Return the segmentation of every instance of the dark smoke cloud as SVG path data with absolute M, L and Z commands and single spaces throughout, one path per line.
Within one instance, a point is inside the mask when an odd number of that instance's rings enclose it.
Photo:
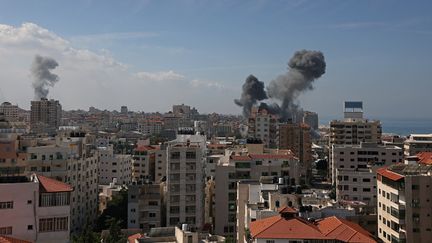
M 59 81 L 59 77 L 55 74 L 51 73 L 51 70 L 55 69 L 59 65 L 55 59 L 48 57 L 43 57 L 37 54 L 34 59 L 32 64 L 31 71 L 34 80 L 32 84 L 34 89 L 35 95 L 35 99 L 38 100 L 42 98 L 46 98 L 49 92 L 49 88 L 55 85 Z
M 251 75 L 249 75 L 245 81 L 245 82 L 242 87 L 242 91 L 241 98 L 239 99 L 235 99 L 234 102 L 239 106 L 243 107 L 243 116 L 248 117 L 250 113 L 251 109 L 258 101 L 263 100 L 268 98 L 264 88 L 264 83 L 258 80 L 255 76 Z
M 288 73 L 279 76 L 274 80 L 271 81 L 267 88 L 267 93 L 270 98 L 281 101 L 280 111 L 279 114 L 282 120 L 291 119 L 301 113 L 298 103 L 296 102 L 299 95 L 308 90 L 312 90 L 314 81 L 325 73 L 326 65 L 324 55 L 319 51 L 314 51 L 302 50 L 296 52 L 290 60 L 288 64 Z

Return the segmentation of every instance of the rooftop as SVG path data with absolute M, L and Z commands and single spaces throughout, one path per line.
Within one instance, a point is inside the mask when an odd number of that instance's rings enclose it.
M 73 191 L 73 189 L 70 185 L 54 179 L 49 178 L 44 176 L 38 175 L 36 175 L 37 178 L 40 184 L 40 191 L 43 192 L 51 193 L 56 192 L 68 192 Z

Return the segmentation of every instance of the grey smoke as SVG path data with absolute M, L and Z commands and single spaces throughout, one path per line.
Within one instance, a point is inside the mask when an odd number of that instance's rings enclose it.
M 49 91 L 49 87 L 53 87 L 59 80 L 59 76 L 50 72 L 54 69 L 59 65 L 57 61 L 52 58 L 48 57 L 44 57 L 37 54 L 34 59 L 32 64 L 31 71 L 33 78 L 34 79 L 32 85 L 34 89 L 35 95 L 35 99 L 38 100 L 42 98 L 47 98 Z
M 288 64 L 288 73 L 279 76 L 274 80 L 271 81 L 267 88 L 267 95 L 272 99 L 281 101 L 280 111 L 279 115 L 282 120 L 292 119 L 300 111 L 297 101 L 298 96 L 305 91 L 313 89 L 313 82 L 325 73 L 326 65 L 323 53 L 319 51 L 300 50 L 296 52 L 290 60 Z
M 251 109 L 257 102 L 268 98 L 264 88 L 265 87 L 263 82 L 259 81 L 255 76 L 251 75 L 250 75 L 246 78 L 245 82 L 242 87 L 242 91 L 241 98 L 239 99 L 235 99 L 234 102 L 239 106 L 243 107 L 243 116 L 248 117 L 250 113 Z

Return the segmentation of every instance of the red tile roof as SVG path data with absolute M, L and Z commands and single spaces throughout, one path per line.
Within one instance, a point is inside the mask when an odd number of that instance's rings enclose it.
M 29 241 L 18 239 L 12 237 L 1 235 L 0 236 L 0 243 L 31 243 L 33 242 Z
M 56 192 L 68 192 L 73 191 L 73 189 L 70 185 L 57 180 L 39 175 L 37 175 L 37 178 L 40 184 L 39 183 L 40 191 L 43 192 L 49 192 L 47 193 Z
M 156 150 L 157 148 L 153 146 L 147 145 L 141 145 L 134 149 L 134 151 L 142 152 L 152 150 Z
M 377 174 L 378 174 L 391 180 L 396 181 L 397 181 L 404 178 L 405 177 L 401 175 L 391 171 L 386 168 L 388 167 L 382 167 L 384 168 L 380 168 L 377 170 Z
M 293 213 L 295 214 L 299 212 L 295 209 L 291 207 L 286 206 L 282 208 L 279 210 L 279 213 Z
M 336 217 L 330 217 L 320 220 L 316 224 L 296 216 L 285 218 L 279 215 L 275 216 L 251 222 L 250 227 L 251 236 L 256 239 L 304 239 L 327 240 L 337 240 L 343 242 L 369 243 L 376 242 L 371 234 L 356 224 L 343 219 L 340 219 Z M 289 211 L 293 211 L 292 207 Z M 288 209 L 284 208 L 282 211 Z
M 317 222 L 318 227 L 323 234 L 331 238 L 344 242 L 355 242 L 370 243 L 377 242 L 373 238 L 372 234 L 371 234 L 360 226 L 354 223 L 347 220 L 341 219 L 334 216 L 332 217 L 328 217 Z
M 132 235 L 128 237 L 128 242 L 131 243 L 135 243 L 135 239 L 136 240 L 142 237 L 144 235 L 139 233 L 138 233 L 133 235 Z
M 418 159 L 418 163 L 423 164 L 432 165 L 432 152 L 421 152 L 416 155 L 417 156 L 419 160 Z

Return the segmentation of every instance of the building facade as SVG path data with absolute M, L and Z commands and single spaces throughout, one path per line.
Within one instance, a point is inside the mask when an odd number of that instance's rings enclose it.
M 42 100 L 35 101 L 31 101 L 30 126 L 31 130 L 36 133 L 42 133 L 55 134 L 56 128 L 57 130 L 60 125 L 62 114 L 62 108 L 58 100 L 49 100 L 45 98 L 40 99 Z

